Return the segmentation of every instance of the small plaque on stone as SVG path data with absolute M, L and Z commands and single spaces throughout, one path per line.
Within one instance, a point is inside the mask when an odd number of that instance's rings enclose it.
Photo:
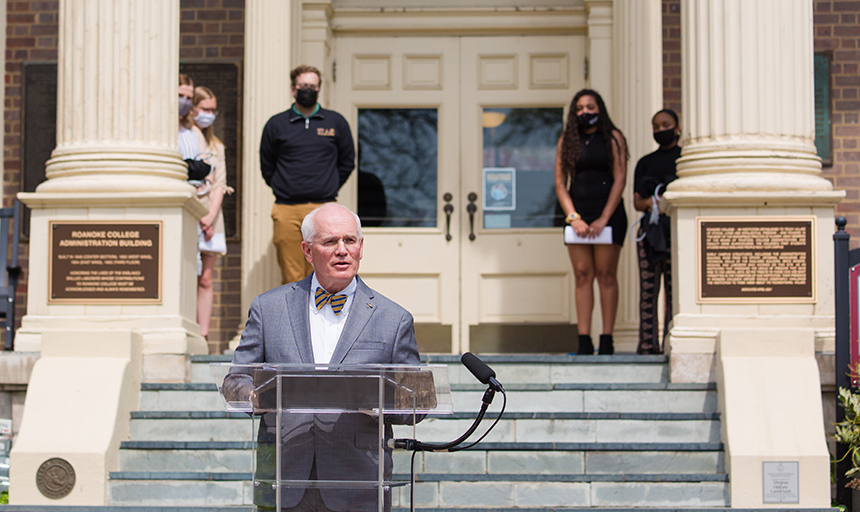
M 763 503 L 799 503 L 799 462 L 769 462 L 763 462 Z
M 92 304 L 161 304 L 162 259 L 161 254 L 162 221 L 133 223 L 123 222 L 51 221 L 49 228 L 49 304 L 67 303 Z
M 39 468 L 36 475 L 36 481 L 39 491 L 45 496 L 51 499 L 59 499 L 68 496 L 74 487 L 76 478 L 74 470 L 70 463 L 61 458 L 51 458 L 44 462 Z

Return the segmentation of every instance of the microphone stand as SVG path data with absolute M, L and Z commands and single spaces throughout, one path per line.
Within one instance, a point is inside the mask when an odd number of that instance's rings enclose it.
M 491 385 L 485 392 L 482 399 L 482 406 L 476 418 L 473 423 L 465 433 L 455 440 L 447 443 L 426 443 L 413 439 L 393 439 L 390 444 L 394 448 L 402 448 L 413 452 L 411 463 L 412 480 L 412 485 L 410 485 L 410 511 L 415 512 L 414 495 L 414 464 L 415 454 L 420 451 L 426 451 L 437 452 L 446 451 L 450 452 L 459 451 L 455 448 L 461 444 L 474 433 L 484 416 L 495 395 L 495 391 Z M 495 427 L 504 411 L 504 406 L 499 417 L 481 438 L 471 445 L 463 448 L 469 448 L 474 445 L 482 439 Z M 504 389 L 502 389 L 503 396 L 505 394 Z
M 483 396 L 481 409 L 473 423 L 465 433 L 455 440 L 447 443 L 424 443 L 415 439 L 391 439 L 388 444 L 393 448 L 401 448 L 413 451 L 411 467 L 412 477 L 412 484 L 410 488 L 410 510 L 414 512 L 415 508 L 414 501 L 414 461 L 417 451 L 426 451 L 439 452 L 444 451 L 453 452 L 462 449 L 467 449 L 479 443 L 496 426 L 504 412 L 506 401 L 506 394 L 504 388 L 495 377 L 495 372 L 476 356 L 467 352 L 462 356 L 461 361 L 477 379 L 488 386 Z M 482 420 L 489 406 L 492 402 L 496 391 L 500 391 L 505 399 L 498 418 L 478 440 L 471 444 L 458 449 L 457 446 L 461 444 L 473 434 Z
M 477 429 L 494 397 L 495 392 L 492 388 L 488 388 L 485 392 L 482 401 L 482 406 L 475 420 L 468 430 L 456 440 L 446 443 L 426 443 L 413 439 L 393 439 L 393 448 L 402 448 L 411 451 L 431 451 L 435 452 L 444 451 L 457 451 L 451 449 L 462 443 Z

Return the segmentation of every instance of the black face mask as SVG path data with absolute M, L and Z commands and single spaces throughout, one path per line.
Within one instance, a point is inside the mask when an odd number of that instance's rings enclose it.
M 675 132 L 675 128 L 654 132 L 653 133 L 653 138 L 661 147 L 670 145 L 676 142 L 679 136 Z
M 599 119 L 599 113 L 583 113 L 577 116 L 577 123 L 581 129 L 587 129 L 595 126 Z
M 301 106 L 306 108 L 310 108 L 314 107 L 317 103 L 318 91 L 312 89 L 306 88 L 297 89 L 296 94 L 296 102 Z

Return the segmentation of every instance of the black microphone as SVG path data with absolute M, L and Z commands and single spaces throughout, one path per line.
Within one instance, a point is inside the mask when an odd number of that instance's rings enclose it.
M 504 390 L 500 382 L 495 378 L 496 376 L 495 372 L 491 368 L 475 355 L 469 352 L 467 352 L 462 355 L 461 360 L 462 364 L 483 384 L 487 384 L 495 391 L 503 392 Z

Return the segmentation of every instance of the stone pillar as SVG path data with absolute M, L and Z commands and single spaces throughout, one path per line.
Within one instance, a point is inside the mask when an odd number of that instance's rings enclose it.
M 331 56 L 333 41 L 333 34 L 331 24 L 331 18 L 333 14 L 333 9 L 331 5 L 331 0 L 317 0 L 312 2 L 308 1 L 302 3 L 301 52 L 301 63 L 316 67 L 323 71 L 323 85 L 321 92 L 320 104 L 330 105 L 334 87 L 334 68 Z
M 651 117 L 662 108 L 662 63 L 661 0 L 617 0 L 613 5 L 613 61 L 614 65 L 611 95 L 613 106 L 610 111 L 613 120 L 626 137 L 630 156 L 628 163 L 627 185 L 623 196 L 630 224 L 640 215 L 633 207 L 633 177 L 637 159 L 657 149 L 651 133 Z M 618 275 L 620 294 L 615 330 L 616 352 L 634 352 L 638 343 L 639 311 L 639 295 L 638 260 L 635 243 L 627 237 L 619 264 Z
M 799 508 L 829 506 L 829 472 L 815 351 L 832 342 L 834 329 L 832 232 L 835 206 L 844 195 L 822 177 L 814 146 L 812 2 L 805 0 L 701 0 L 684 3 L 682 11 L 683 127 L 684 148 L 678 163 L 678 180 L 669 185 L 665 198 L 670 202 L 673 225 L 673 279 L 676 302 L 670 341 L 670 377 L 673 382 L 704 382 L 717 380 L 727 467 L 731 480 L 732 507 L 763 507 L 763 461 L 798 462 L 799 475 Z M 765 298 L 714 303 L 698 298 L 697 265 L 703 249 L 697 239 L 697 217 L 718 217 L 728 220 L 748 220 L 763 216 L 779 220 L 800 216 L 813 219 L 814 281 L 817 291 L 815 300 L 786 300 L 778 304 Z M 790 397 L 791 408 L 773 397 Z
M 130 412 L 137 409 L 141 381 L 183 382 L 190 378 L 190 355 L 208 352 L 196 321 L 196 223 L 206 211 L 197 199 L 195 190 L 185 182 L 186 171 L 177 149 L 179 0 L 60 0 L 59 7 L 58 98 L 57 146 L 46 166 L 47 180 L 33 193 L 20 193 L 19 198 L 32 209 L 27 313 L 16 338 L 17 350 L 42 352 L 30 379 L 21 429 L 12 454 L 12 504 L 104 505 L 108 502 L 107 474 L 118 467 L 119 442 L 128 438 Z M 108 294 L 102 302 L 86 299 L 56 304 L 49 295 L 51 221 L 76 223 L 85 229 L 88 222 L 159 225 L 161 275 L 146 274 L 145 279 L 161 283 L 158 301 L 138 303 Z M 52 487 L 63 482 L 49 479 L 70 469 L 75 472 L 75 485 L 43 494 L 36 482 L 48 480 Z M 50 466 L 57 457 L 66 463 Z
M 242 306 L 243 324 L 252 301 L 257 295 L 281 284 L 281 276 L 272 239 L 272 225 L 271 212 L 275 197 L 261 176 L 259 158 L 259 145 L 263 128 L 270 117 L 289 108 L 292 103 L 289 74 L 293 66 L 285 57 L 290 55 L 292 2 L 261 0 L 247 0 L 245 8 L 246 23 L 244 93 L 243 185 L 242 252 Z M 230 344 L 232 349 L 238 345 L 239 335 Z
M 614 55 L 613 50 L 613 2 L 609 0 L 585 0 L 585 4 L 587 16 L 588 36 L 587 62 L 588 70 L 587 82 L 589 87 L 602 95 L 609 111 L 614 113 L 612 101 L 612 77 L 613 68 L 611 59 L 607 59 L 607 56 Z

